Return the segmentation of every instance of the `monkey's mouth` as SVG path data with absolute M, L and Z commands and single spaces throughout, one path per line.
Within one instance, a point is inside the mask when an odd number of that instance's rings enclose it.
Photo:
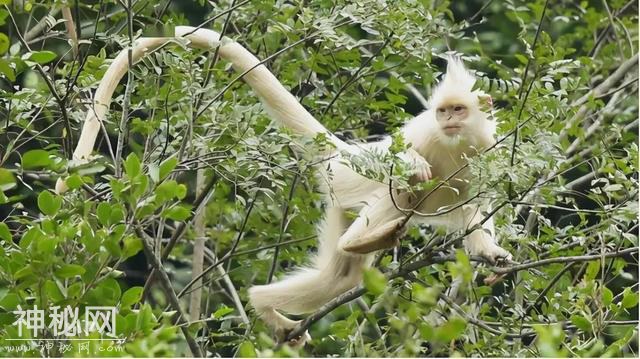
M 443 128 L 442 128 L 445 134 L 450 135 L 458 134 L 461 131 L 462 127 L 461 125 L 457 124 L 451 124 L 449 125 L 443 126 Z

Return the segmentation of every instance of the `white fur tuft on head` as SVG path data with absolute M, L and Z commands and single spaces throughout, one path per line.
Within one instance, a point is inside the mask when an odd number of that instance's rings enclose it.
M 446 74 L 436 87 L 430 100 L 430 107 L 435 108 L 447 102 L 454 100 L 461 102 L 466 102 L 467 105 L 477 104 L 477 95 L 472 90 L 476 80 L 475 76 L 468 71 L 459 57 L 455 56 L 449 55 L 447 61 L 448 61 Z

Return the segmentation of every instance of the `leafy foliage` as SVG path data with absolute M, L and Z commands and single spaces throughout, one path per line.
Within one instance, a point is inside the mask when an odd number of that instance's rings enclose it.
M 124 352 L 106 351 L 112 341 L 98 341 L 83 353 L 75 341 L 70 352 L 32 349 L 27 355 L 73 356 L 88 355 L 182 356 L 189 352 L 188 334 L 213 356 L 637 356 L 638 292 L 638 75 L 637 71 L 638 25 L 636 1 L 439 1 L 417 0 L 300 1 L 134 2 L 131 12 L 119 2 L 69 2 L 81 39 L 78 57 L 71 51 L 65 26 L 55 16 L 61 1 L 0 2 L 0 230 L 0 350 L 18 337 L 15 308 L 117 306 L 118 337 L 124 338 Z M 471 162 L 474 195 L 493 201 L 500 243 L 521 263 L 534 263 L 529 269 L 507 266 L 505 276 L 496 281 L 495 268 L 468 257 L 459 249 L 460 235 L 426 227 L 409 229 L 401 249 L 381 255 L 378 266 L 366 272 L 362 299 L 334 310 L 311 325 L 312 342 L 303 349 L 277 345 L 247 304 L 246 288 L 272 280 L 305 261 L 315 249 L 315 225 L 320 219 L 322 207 L 313 168 L 322 139 L 301 139 L 273 125 L 250 89 L 217 56 L 172 45 L 151 54 L 132 69 L 129 80 L 119 85 L 94 160 L 81 166 L 69 161 L 84 119 L 87 104 L 113 57 L 135 37 L 172 35 L 175 25 L 205 23 L 265 59 L 283 49 L 265 64 L 322 123 L 344 138 L 371 139 L 394 132 L 404 121 L 422 110 L 421 97 L 427 97 L 445 65 L 442 57 L 450 48 L 465 55 L 466 63 L 479 74 L 478 86 L 493 96 L 501 143 Z M 200 315 L 181 330 L 171 298 L 158 275 L 143 292 L 151 268 L 149 256 L 160 256 L 172 237 L 179 240 L 162 262 L 184 311 L 194 290 L 203 289 Z M 393 162 L 395 179 L 404 184 L 408 170 L 393 155 L 356 158 L 349 164 L 364 175 L 385 181 Z M 198 238 L 206 238 L 204 281 L 191 281 L 192 254 Z M 63 196 L 51 191 L 58 176 L 65 179 L 71 190 Z M 394 153 L 408 146 L 395 136 Z M 41 32 L 33 31 L 37 18 L 46 24 Z M 82 337 L 100 338 L 96 332 Z

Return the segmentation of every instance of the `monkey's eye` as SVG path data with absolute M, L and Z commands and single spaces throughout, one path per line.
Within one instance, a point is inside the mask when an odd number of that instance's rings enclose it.
M 454 111 L 459 112 L 464 110 L 465 108 L 466 110 L 466 107 L 461 105 L 456 106 L 454 107 Z
M 446 111 L 445 108 L 438 108 L 437 111 L 441 113 L 444 113 Z

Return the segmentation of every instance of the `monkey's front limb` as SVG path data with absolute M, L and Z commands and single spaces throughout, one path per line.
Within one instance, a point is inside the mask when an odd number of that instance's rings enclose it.
M 494 236 L 495 234 L 493 219 L 489 218 L 481 227 L 468 235 L 464 240 L 464 244 L 468 254 L 480 256 L 495 264 L 501 261 L 508 261 L 512 259 L 512 255 L 497 244 Z M 462 209 L 464 220 L 466 225 L 466 229 L 471 228 L 480 223 L 485 218 L 478 206 L 472 205 L 464 205 Z
M 432 179 L 431 166 L 422 155 L 419 154 L 416 150 L 412 148 L 408 148 L 406 151 L 400 154 L 400 157 L 409 164 L 410 164 L 414 171 L 413 179 L 417 182 L 424 182 Z

